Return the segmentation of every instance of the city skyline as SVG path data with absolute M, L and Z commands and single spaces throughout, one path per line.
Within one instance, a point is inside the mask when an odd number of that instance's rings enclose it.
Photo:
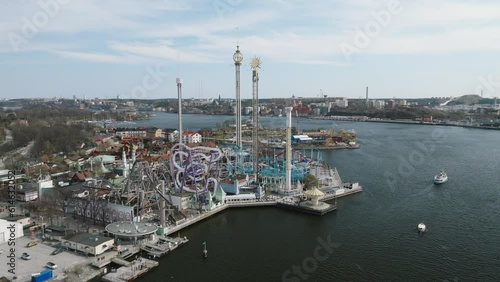
M 252 95 L 250 58 L 256 56 L 262 59 L 259 98 L 318 97 L 323 94 L 332 97 L 364 98 L 366 85 L 370 87 L 370 98 L 410 98 L 443 97 L 477 94 L 480 88 L 488 98 L 498 96 L 500 76 L 495 64 L 500 58 L 500 4 L 493 1 L 421 1 L 417 3 L 392 1 L 311 2 L 295 1 L 230 1 L 226 0 L 204 1 L 199 0 L 187 1 L 154 0 L 138 1 L 112 1 L 44 0 L 39 2 L 29 1 L 5 2 L 0 12 L 0 65 L 1 85 L 0 98 L 61 97 L 114 98 L 118 95 L 124 99 L 148 99 L 175 98 L 177 94 L 175 79 L 180 75 L 184 79 L 183 98 L 235 98 L 233 54 L 238 43 L 244 57 L 241 70 L 241 99 L 250 99 Z

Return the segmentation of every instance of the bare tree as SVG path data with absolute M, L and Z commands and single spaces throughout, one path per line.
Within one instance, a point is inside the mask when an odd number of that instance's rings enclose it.
M 44 196 L 40 202 L 38 202 L 38 209 L 42 214 L 42 215 L 46 217 L 50 220 L 50 224 L 53 225 L 54 223 L 54 218 L 58 219 L 59 217 L 64 216 L 68 206 L 68 200 L 69 194 L 63 189 L 59 188 L 51 189 L 50 193 L 44 194 Z

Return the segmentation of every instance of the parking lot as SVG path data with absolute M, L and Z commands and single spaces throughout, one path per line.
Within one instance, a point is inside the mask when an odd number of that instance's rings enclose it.
M 45 269 L 48 262 L 56 263 L 57 267 L 53 272 L 53 276 L 55 277 L 60 274 L 66 269 L 82 263 L 91 261 L 92 258 L 74 254 L 73 251 L 64 251 L 56 255 L 50 255 L 56 248 L 40 243 L 32 247 L 27 247 L 27 244 L 33 240 L 28 236 L 25 237 L 17 238 L 16 243 L 15 275 L 8 272 L 9 267 L 7 265 L 10 258 L 6 257 L 10 254 L 9 250 L 11 247 L 7 245 L 7 243 L 0 244 L 0 248 L 2 252 L 0 255 L 0 277 L 4 276 L 11 280 L 14 276 L 18 276 L 16 281 L 31 281 L 32 274 L 37 273 Z M 31 260 L 25 260 L 20 257 L 25 252 L 31 256 Z

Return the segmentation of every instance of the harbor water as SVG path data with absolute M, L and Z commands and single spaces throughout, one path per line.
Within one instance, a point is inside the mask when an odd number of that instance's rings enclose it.
M 352 122 L 337 122 L 301 119 L 298 126 L 303 129 L 321 128 L 354 129 L 358 134 L 361 148 L 352 150 L 331 150 L 323 152 L 323 159 L 337 168 L 343 180 L 360 182 L 364 192 L 340 199 L 336 211 L 321 217 L 313 216 L 272 208 L 251 208 L 229 209 L 202 222 L 181 231 L 180 235 L 190 238 L 189 244 L 159 259 L 160 265 L 138 281 L 385 281 L 500 281 L 500 181 L 499 148 L 500 131 L 438 126 Z M 213 127 L 231 116 L 219 116 L 183 115 L 184 128 L 194 130 Z M 176 127 L 177 115 L 158 113 L 152 120 L 139 122 L 134 126 Z M 448 172 L 449 182 L 438 186 L 433 184 L 433 176 L 442 170 Z M 284 127 L 285 118 L 268 118 L 261 119 L 263 126 Z M 428 231 L 420 236 L 416 229 L 419 222 L 425 223 Z M 207 243 L 208 257 L 203 257 L 203 241 Z

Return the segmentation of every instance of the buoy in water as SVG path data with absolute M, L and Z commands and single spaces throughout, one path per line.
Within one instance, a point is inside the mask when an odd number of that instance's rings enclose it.
M 425 232 L 426 231 L 426 227 L 424 223 L 419 223 L 417 227 L 418 231 L 421 233 Z
M 207 258 L 208 254 L 208 252 L 206 246 L 206 242 L 203 243 L 204 247 L 203 252 L 202 253 L 205 258 Z

